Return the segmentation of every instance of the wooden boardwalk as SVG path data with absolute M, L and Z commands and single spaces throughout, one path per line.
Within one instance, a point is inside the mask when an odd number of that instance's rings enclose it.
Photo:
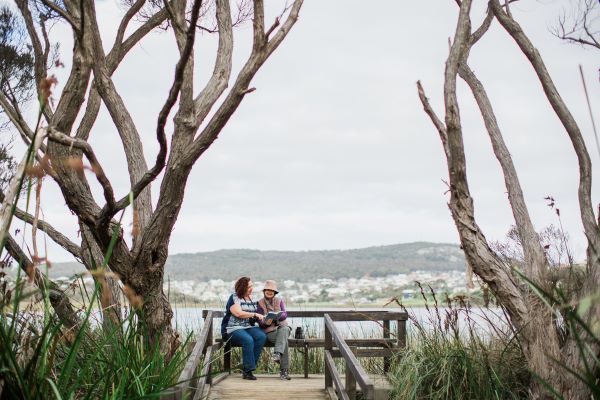
M 329 399 L 325 389 L 325 380 L 324 375 L 309 375 L 308 379 L 301 375 L 292 375 L 292 381 L 284 381 L 280 379 L 278 375 L 256 375 L 258 379 L 254 381 L 243 380 L 240 374 L 232 374 L 211 387 L 208 397 L 209 400 L 228 400 L 226 399 L 262 400 L 325 399 Z
M 406 346 L 406 322 L 408 318 L 406 312 L 384 310 L 328 311 L 288 311 L 288 318 L 322 318 L 324 323 L 324 338 L 307 338 L 301 337 L 288 340 L 289 347 L 304 347 L 304 375 L 295 375 L 291 381 L 281 381 L 278 375 L 260 375 L 258 381 L 249 381 L 241 379 L 241 374 L 231 374 L 231 342 L 213 338 L 214 319 L 223 317 L 224 312 L 217 310 L 205 310 L 203 327 L 180 375 L 176 386 L 165 391 L 161 396 L 161 400 L 208 399 L 281 400 L 306 399 L 355 400 L 359 391 L 361 398 L 367 400 L 388 400 L 390 391 L 390 387 L 384 375 L 376 376 L 367 374 L 357 357 L 383 357 L 383 373 L 389 372 L 392 356 Z M 335 323 L 350 321 L 374 321 L 379 323 L 383 330 L 381 338 L 344 338 Z M 308 349 L 316 347 L 323 348 L 324 360 L 324 375 L 308 375 Z M 223 359 L 221 373 L 213 374 L 213 364 L 215 356 Z M 396 321 L 395 334 L 392 334 L 391 321 Z M 336 358 L 344 367 L 341 373 L 336 363 Z

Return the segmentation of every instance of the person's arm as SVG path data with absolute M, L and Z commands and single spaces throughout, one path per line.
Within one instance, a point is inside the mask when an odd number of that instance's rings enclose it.
M 281 314 L 279 318 L 279 321 L 282 321 L 286 319 L 287 317 L 287 311 L 286 311 L 284 299 L 282 298 L 280 302 L 280 306 Z
M 240 304 L 236 302 L 231 306 L 230 310 L 233 315 L 238 318 L 256 318 L 260 320 L 258 321 L 263 321 L 264 319 L 264 315 L 253 312 L 247 312 L 242 310 Z
M 271 325 L 272 321 L 273 320 L 266 320 L 262 319 L 259 323 L 259 324 L 261 327 L 265 327 Z M 257 313 L 261 315 L 265 315 L 265 309 L 264 311 L 259 302 L 257 305 Z
M 230 309 L 232 314 L 238 318 L 256 318 L 260 321 L 264 321 L 264 315 L 253 312 L 247 312 L 242 310 L 240 304 L 236 303 Z

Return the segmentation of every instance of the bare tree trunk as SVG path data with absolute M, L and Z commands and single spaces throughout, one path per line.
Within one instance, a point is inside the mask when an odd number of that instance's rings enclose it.
M 591 179 L 588 156 L 578 128 L 550 81 L 541 59 L 520 28 L 516 28 L 513 20 L 501 8 L 497 0 L 492 0 L 488 16 L 481 28 L 471 35 L 470 12 L 471 0 L 463 0 L 460 4 L 460 11 L 456 32 L 446 64 L 444 92 L 445 104 L 445 122 L 441 121 L 430 106 L 420 83 L 418 83 L 419 95 L 425 111 L 430 117 L 440 136 L 446 157 L 450 179 L 450 209 L 457 228 L 467 261 L 474 271 L 493 291 L 501 305 L 507 310 L 511 323 L 515 328 L 530 369 L 536 376 L 530 388 L 531 397 L 535 399 L 554 398 L 544 384 L 552 385 L 568 399 L 580 399 L 589 398 L 589 388 L 572 374 L 567 372 L 559 363 L 578 371 L 582 370 L 583 363 L 582 354 L 573 338 L 564 341 L 557 328 L 555 313 L 540 297 L 491 250 L 483 234 L 475 222 L 473 201 L 468 186 L 460 115 L 456 92 L 456 77 L 458 73 L 467 82 L 478 104 L 491 140 L 493 149 L 502 169 L 519 237 L 525 255 L 523 275 L 535 285 L 551 294 L 553 288 L 546 258 L 530 219 L 515 168 L 503 139 L 490 103 L 483 87 L 466 63 L 471 46 L 485 33 L 489 25 L 492 11 L 515 37 L 534 65 L 552 105 L 563 122 L 573 142 L 580 164 L 581 177 L 579 195 L 584 227 L 591 248 L 597 248 L 598 234 L 597 226 L 590 207 L 589 190 Z M 589 287 L 597 287 L 595 268 L 588 268 L 590 280 L 578 296 L 589 294 Z M 597 321 L 597 307 L 592 307 L 589 321 Z M 587 262 L 595 266 L 597 257 L 592 251 Z M 597 354 L 599 350 L 592 346 L 592 354 Z M 586 332 L 577 333 L 585 340 Z
M 93 280 L 98 283 L 100 287 L 100 301 L 103 317 L 103 324 L 106 328 L 110 329 L 121 324 L 122 320 L 122 308 L 120 298 L 119 280 L 108 267 L 104 268 L 105 273 L 101 274 L 93 273 Z M 80 229 L 82 237 L 82 259 L 86 268 L 91 272 L 99 271 L 102 268 L 104 256 L 101 251 L 88 228 L 84 225 L 80 223 Z

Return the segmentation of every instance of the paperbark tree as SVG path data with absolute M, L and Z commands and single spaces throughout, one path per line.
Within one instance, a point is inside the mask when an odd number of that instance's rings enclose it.
M 237 76 L 232 81 L 233 19 L 229 0 L 216 0 L 210 5 L 200 1 L 172 0 L 163 2 L 139 0 L 129 2 L 111 49 L 105 53 L 94 1 L 16 0 L 17 5 L 25 23 L 33 50 L 35 63 L 34 74 L 37 83 L 47 79 L 50 42 L 46 26 L 49 17 L 57 18 L 69 25 L 72 31 L 74 44 L 69 77 L 53 109 L 45 108 L 44 115 L 47 124 L 48 140 L 37 154 L 39 160 L 47 161 L 44 170 L 58 185 L 70 210 L 78 219 L 84 243 L 77 250 L 82 259 L 81 247 L 92 248 L 96 254 L 106 254 L 115 228 L 120 228 L 115 217 L 130 205 L 130 194 L 134 199 L 134 237 L 131 247 L 120 230 L 107 266 L 117 274 L 129 292 L 141 297 L 143 316 L 152 343 L 158 342 L 167 354 L 179 343 L 171 324 L 173 312 L 163 290 L 164 265 L 168 254 L 169 240 L 183 202 L 186 183 L 194 164 L 211 145 L 247 94 L 253 91 L 250 82 L 258 70 L 283 41 L 297 20 L 303 1 L 297 0 L 269 26 L 265 26 L 263 0 L 254 0 L 251 5 L 253 36 L 251 53 Z M 174 70 L 171 87 L 157 118 L 155 135 L 160 150 L 149 167 L 143 154 L 142 137 L 112 76 L 131 48 L 152 30 L 164 22 L 173 33 L 179 53 L 179 60 L 173 60 Z M 105 106 L 118 133 L 126 157 L 131 190 L 118 198 L 88 140 L 94 131 L 94 124 L 102 102 Z M 199 90 L 194 85 L 194 45 L 198 29 L 214 31 L 218 36 L 218 48 L 213 72 L 205 86 Z M 25 141 L 31 141 L 34 131 L 25 121 L 18 107 L 0 94 L 0 104 Z M 75 164 L 84 162 L 89 164 L 103 193 L 103 200 L 94 198 L 91 188 L 92 184 Z M 150 186 L 163 172 L 156 207 L 152 207 Z M 215 29 L 204 27 L 199 15 L 214 11 Z M 127 36 L 131 19 L 144 13 L 145 21 Z M 174 128 L 167 139 L 166 122 L 173 113 Z M 38 85 L 38 95 L 43 96 L 42 90 Z
M 560 364 L 578 371 L 585 371 L 585 365 L 596 365 L 592 359 L 599 351 L 583 329 L 576 331 L 562 329 L 559 304 L 553 304 L 550 308 L 531 288 L 527 281 L 549 293 L 555 289 L 557 271 L 550 266 L 529 215 L 515 167 L 498 125 L 494 111 L 484 88 L 467 64 L 470 48 L 485 34 L 494 17 L 516 42 L 533 67 L 549 102 L 562 123 L 571 141 L 579 163 L 579 188 L 578 193 L 581 218 L 588 243 L 586 275 L 581 288 L 569 284 L 572 308 L 578 301 L 595 293 L 599 286 L 599 262 L 597 250 L 600 243 L 600 236 L 591 201 L 591 162 L 580 130 L 557 91 L 539 53 L 507 10 L 496 0 L 491 0 L 485 21 L 480 28 L 472 33 L 470 16 L 471 0 L 462 0 L 455 34 L 446 64 L 444 89 L 445 111 L 444 121 L 438 118 L 429 103 L 419 81 L 418 92 L 425 110 L 437 129 L 446 155 L 450 181 L 450 207 L 468 263 L 476 275 L 487 284 L 509 316 L 533 373 L 540 377 L 532 383 L 531 393 L 533 398 L 552 398 L 541 381 L 556 387 L 567 399 L 590 398 L 587 386 L 565 370 Z M 475 98 L 503 174 L 510 204 L 523 253 L 522 272 L 518 273 L 497 254 L 493 251 L 475 220 L 473 199 L 469 190 L 458 100 L 456 93 L 456 81 L 459 76 L 467 83 Z M 596 305 L 587 309 L 583 318 L 591 326 L 598 322 L 599 311 Z M 577 336 L 590 346 L 590 352 L 580 352 Z M 591 372 L 597 377 L 595 366 Z

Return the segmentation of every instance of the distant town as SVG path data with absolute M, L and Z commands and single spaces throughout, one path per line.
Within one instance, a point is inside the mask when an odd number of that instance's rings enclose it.
M 393 297 L 407 301 L 419 299 L 421 295 L 415 282 L 420 282 L 423 286 L 429 285 L 440 295 L 447 293 L 451 295 L 467 293 L 465 271 L 430 272 L 424 271 L 415 271 L 407 274 L 398 274 L 381 277 L 366 276 L 362 278 L 318 279 L 312 282 L 299 282 L 292 280 L 285 280 L 279 283 L 279 290 L 289 305 L 300 305 L 308 303 L 327 303 L 341 305 L 385 304 Z M 209 304 L 220 304 L 225 302 L 232 290 L 234 281 L 227 281 L 220 279 L 214 279 L 207 281 L 172 281 L 165 284 L 165 289 L 176 302 L 192 303 L 197 302 Z M 255 281 L 256 290 L 260 292 L 264 282 Z M 470 292 L 478 290 L 477 287 Z

